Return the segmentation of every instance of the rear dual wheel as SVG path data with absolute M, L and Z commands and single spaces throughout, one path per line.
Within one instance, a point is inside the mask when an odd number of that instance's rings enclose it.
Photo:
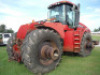
M 18 33 L 13 33 L 11 37 L 9 39 L 7 45 L 7 51 L 9 60 L 13 60 L 14 59 L 13 48 L 14 43 L 15 45 L 16 34 Z
M 46 73 L 52 71 L 54 69 L 55 69 L 59 62 L 61 58 L 62 50 L 61 41 L 60 43 L 60 38 L 57 33 L 54 32 L 50 30 L 45 30 L 41 29 L 39 30 L 35 30 L 28 34 L 24 41 L 22 46 L 21 49 L 22 60 L 29 70 L 33 72 L 34 73 Z

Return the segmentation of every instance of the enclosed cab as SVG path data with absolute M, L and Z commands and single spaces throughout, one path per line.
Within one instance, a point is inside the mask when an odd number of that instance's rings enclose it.
M 48 18 L 57 18 L 51 22 L 58 22 L 64 24 L 62 25 L 67 25 L 72 28 L 73 28 L 77 27 L 79 23 L 80 9 L 80 5 L 78 5 L 80 4 L 76 5 L 70 2 L 66 1 L 63 1 L 59 2 L 52 4 L 48 7 L 49 11 L 49 15 Z

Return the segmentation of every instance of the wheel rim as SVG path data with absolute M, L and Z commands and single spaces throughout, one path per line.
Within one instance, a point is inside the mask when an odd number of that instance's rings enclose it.
M 46 65 L 50 65 L 51 64 L 58 59 L 59 59 L 60 54 L 59 51 L 59 50 L 54 42 L 49 42 L 47 43 L 43 43 L 43 44 L 40 51 L 40 60 L 41 64 Z

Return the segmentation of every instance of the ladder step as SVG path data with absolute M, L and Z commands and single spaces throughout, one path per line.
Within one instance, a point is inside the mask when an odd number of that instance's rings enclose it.
M 73 39 L 76 40 L 81 40 L 77 38 L 78 39 Z
M 74 36 L 79 36 L 79 34 L 74 34 Z
M 80 47 L 73 47 L 76 49 L 80 49 Z
M 73 43 L 76 45 L 80 45 L 80 43 Z

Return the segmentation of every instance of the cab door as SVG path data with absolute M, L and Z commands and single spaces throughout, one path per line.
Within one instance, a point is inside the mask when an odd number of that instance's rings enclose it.
M 76 50 L 76 48 L 79 52 L 80 46 L 79 44 L 80 40 L 79 36 L 80 38 L 80 32 L 78 31 L 77 30 L 78 25 L 79 21 L 79 16 L 76 16 L 80 14 L 75 12 L 79 12 L 75 10 L 76 8 L 75 7 L 73 8 L 74 7 L 72 6 L 70 6 L 66 5 L 66 10 L 65 8 L 66 12 L 66 23 L 67 23 L 65 31 L 64 45 L 63 49 L 64 47 L 64 51 L 71 52 L 77 51 Z M 74 9 L 72 10 L 72 8 Z M 77 20 L 77 18 L 78 18 L 78 19 Z M 68 27 L 67 28 L 67 26 L 68 26 Z

